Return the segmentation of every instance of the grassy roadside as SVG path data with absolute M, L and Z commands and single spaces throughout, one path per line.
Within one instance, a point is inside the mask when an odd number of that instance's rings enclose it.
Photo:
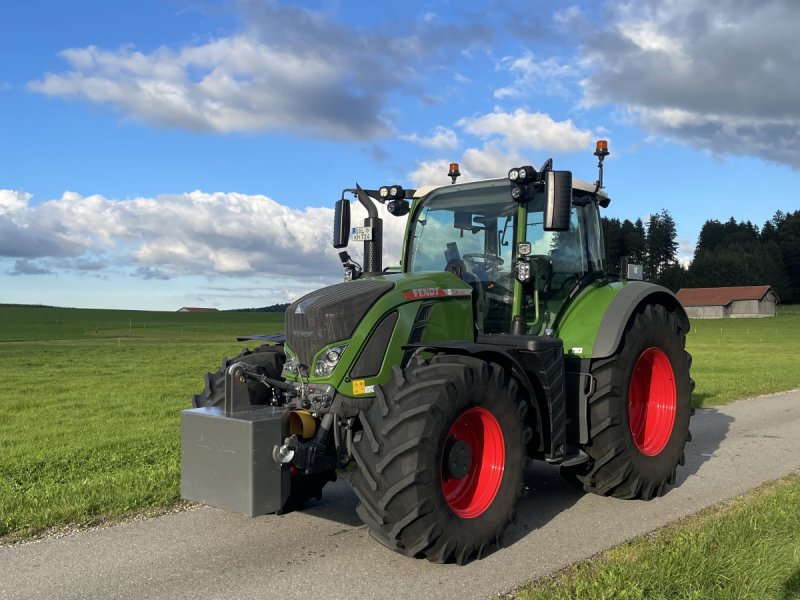
M 753 492 L 667 527 L 653 534 L 637 538 L 603 553 L 592 560 L 571 566 L 563 572 L 517 590 L 512 596 L 518 600 L 571 599 L 721 599 L 787 600 L 800 598 L 800 473 L 763 486 Z

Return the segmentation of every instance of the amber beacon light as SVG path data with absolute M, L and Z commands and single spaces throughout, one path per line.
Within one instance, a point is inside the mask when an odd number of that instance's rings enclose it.
M 459 164 L 455 162 L 450 163 L 449 169 L 448 176 L 451 177 L 451 182 L 454 184 L 456 180 L 461 174 L 459 168 Z
M 597 140 L 596 145 L 596 149 L 594 155 L 599 157 L 601 161 L 608 153 L 609 155 L 608 144 L 607 140 L 601 140 Z

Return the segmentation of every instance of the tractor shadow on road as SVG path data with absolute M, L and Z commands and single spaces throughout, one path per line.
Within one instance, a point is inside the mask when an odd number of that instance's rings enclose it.
M 734 418 L 714 408 L 698 408 L 690 423 L 690 431 L 693 439 L 686 446 L 684 451 L 685 457 L 685 465 L 678 468 L 676 482 L 674 487 L 680 487 L 686 479 L 697 473 L 705 463 L 713 459 L 721 444 L 727 436 Z
M 339 523 L 346 526 L 355 527 L 363 526 L 362 522 L 356 513 L 357 498 L 348 478 L 340 477 L 336 482 L 327 485 L 323 490 L 321 500 L 308 500 L 303 512 L 306 514 L 318 518 Z
M 559 514 L 577 503 L 586 493 L 565 480 L 560 475 L 559 467 L 540 462 L 533 462 L 526 468 L 525 475 L 526 494 L 520 501 L 518 507 L 518 522 L 506 531 L 506 545 L 512 544 L 523 538 L 531 532 L 544 526 Z M 728 435 L 733 418 L 714 408 L 698 409 L 690 424 L 693 439 L 685 447 L 685 464 L 678 467 L 676 481 L 673 487 L 678 488 L 690 477 L 696 474 L 705 463 L 712 459 L 723 441 Z
M 530 463 L 525 470 L 525 492 L 518 505 L 518 522 L 508 528 L 505 534 L 504 545 L 509 546 L 523 538 L 531 532 L 542 527 L 560 513 L 577 503 L 585 493 L 561 477 L 559 467 L 536 461 Z

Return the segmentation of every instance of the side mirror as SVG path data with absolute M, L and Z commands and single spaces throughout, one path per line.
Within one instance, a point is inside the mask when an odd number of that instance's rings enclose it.
M 336 202 L 334 220 L 333 243 L 333 247 L 337 249 L 347 247 L 349 242 L 350 226 L 350 202 L 343 198 Z
M 544 221 L 543 227 L 545 231 L 568 231 L 570 227 L 570 213 L 572 201 L 572 173 L 568 171 L 554 171 L 550 170 L 545 173 L 545 198 Z

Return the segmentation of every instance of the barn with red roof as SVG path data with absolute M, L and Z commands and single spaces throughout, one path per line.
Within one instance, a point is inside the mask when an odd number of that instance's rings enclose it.
M 769 285 L 749 286 L 706 288 L 683 288 L 677 292 L 677 297 L 686 310 L 689 317 L 701 319 L 771 317 L 776 316 L 776 308 L 779 298 Z

